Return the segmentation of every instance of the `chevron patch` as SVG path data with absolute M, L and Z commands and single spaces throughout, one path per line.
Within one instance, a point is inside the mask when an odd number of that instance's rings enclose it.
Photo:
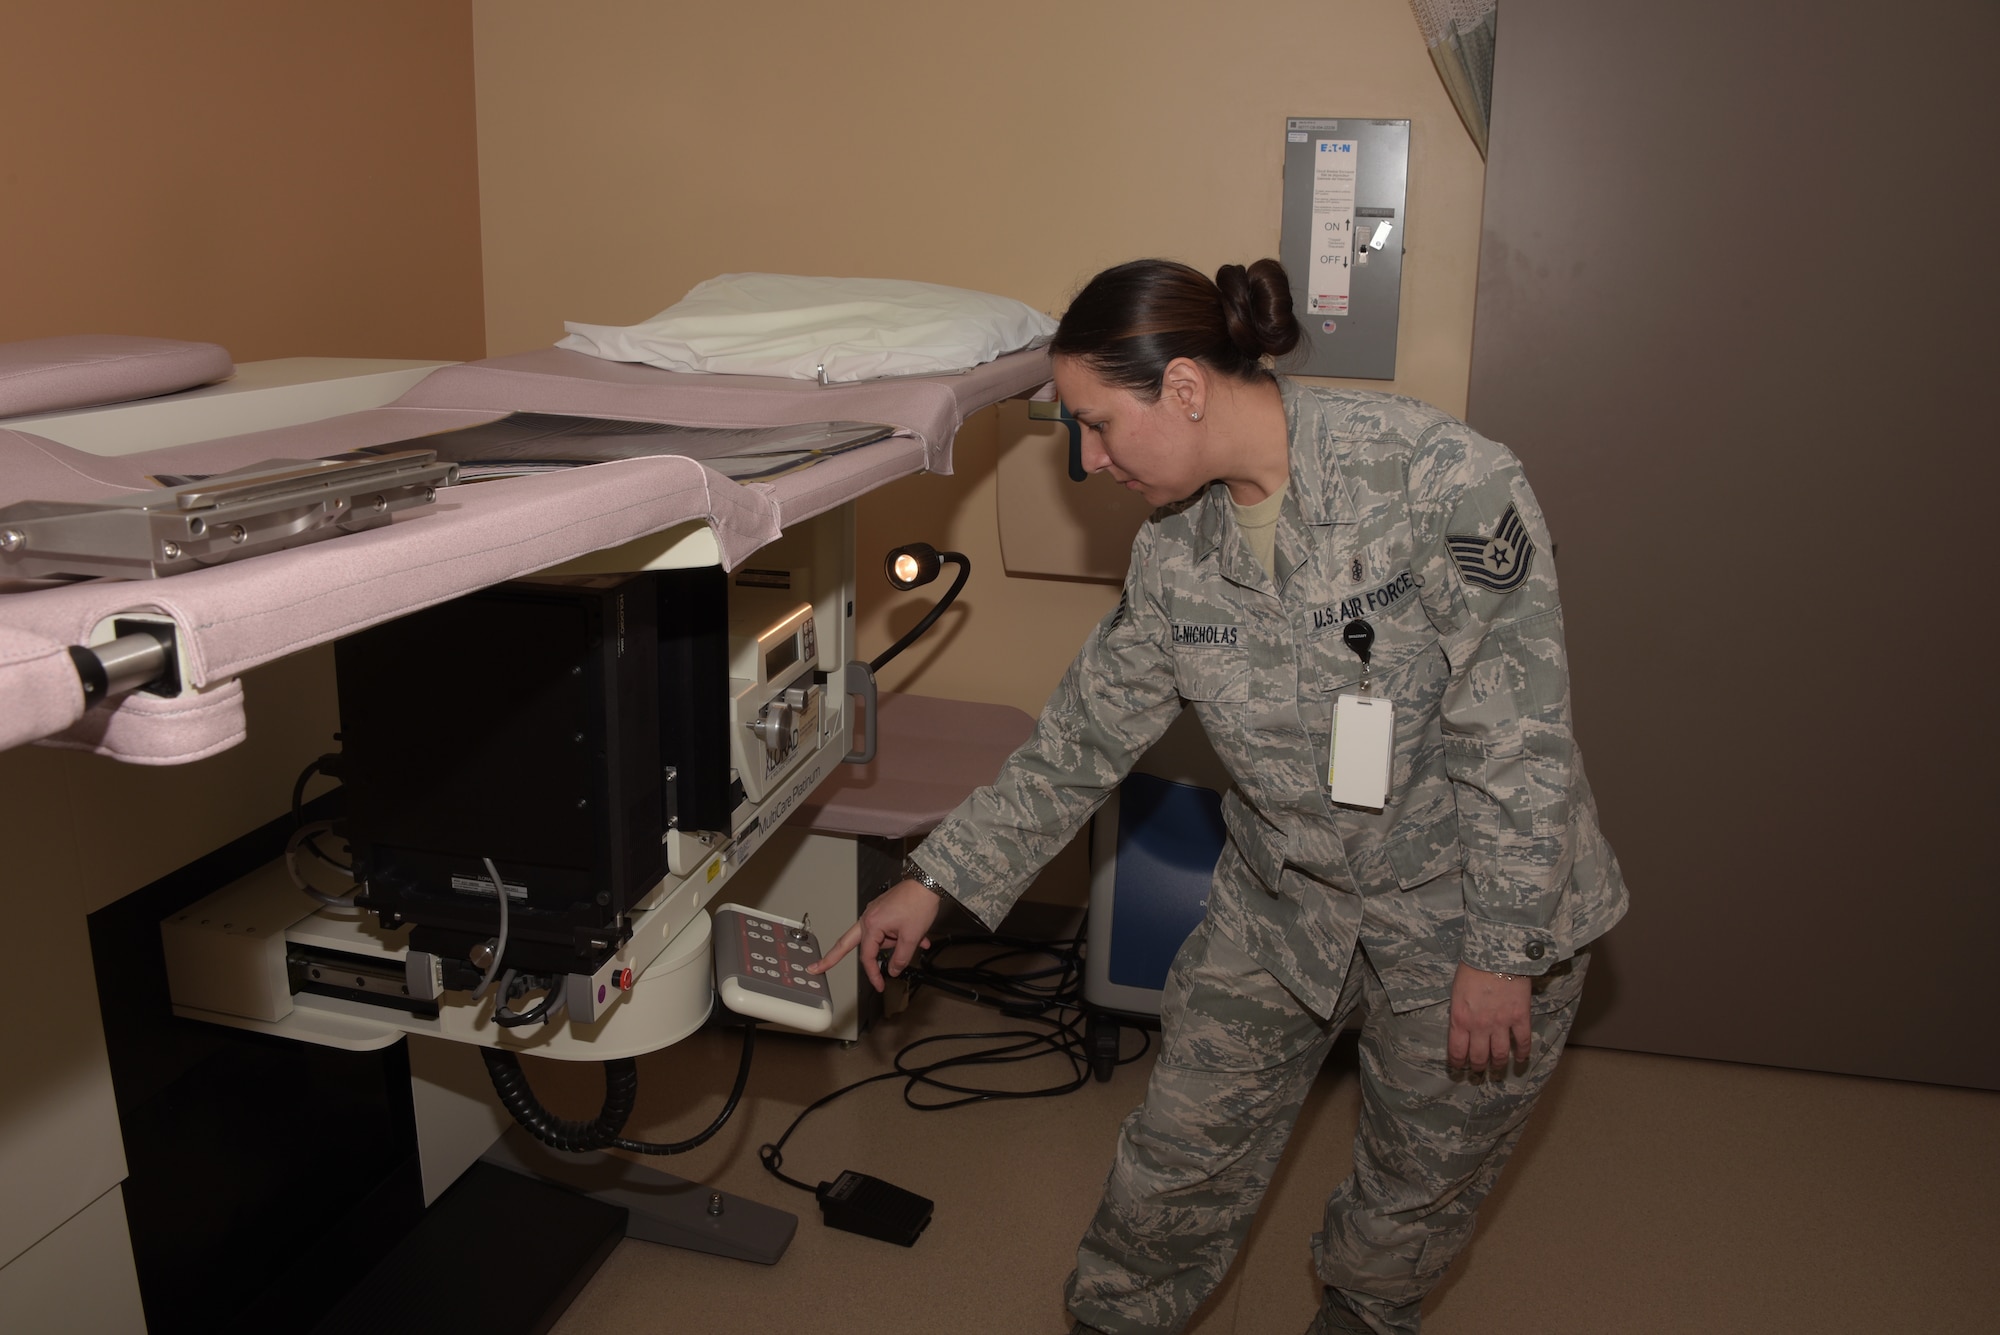
M 1510 593 L 1519 587 L 1527 577 L 1535 550 L 1530 536 L 1515 507 L 1511 504 L 1500 520 L 1494 535 L 1446 535 L 1447 546 L 1461 574 L 1470 584 L 1498 593 Z

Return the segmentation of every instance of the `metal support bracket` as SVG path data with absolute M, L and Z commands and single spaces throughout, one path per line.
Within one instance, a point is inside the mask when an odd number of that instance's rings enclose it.
M 860 749 L 849 751 L 842 759 L 845 764 L 867 764 L 875 758 L 877 746 L 877 684 L 873 671 L 866 662 L 850 661 L 845 668 L 844 693 L 851 698 L 858 698 L 862 706 L 863 741 Z
M 1069 444 L 1068 475 L 1072 481 L 1081 482 L 1089 477 L 1081 462 L 1081 424 L 1059 400 L 1031 400 L 1028 406 L 1030 420 L 1057 421 L 1067 428 Z

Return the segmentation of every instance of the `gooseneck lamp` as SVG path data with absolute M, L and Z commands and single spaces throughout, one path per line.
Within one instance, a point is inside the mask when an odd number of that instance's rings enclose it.
M 954 601 L 969 578 L 970 562 L 964 554 L 950 551 L 940 552 L 928 543 L 914 542 L 892 549 L 885 558 L 884 569 L 888 582 L 899 591 L 911 591 L 936 579 L 944 563 L 952 563 L 958 567 L 952 583 L 933 607 L 907 632 L 868 664 L 870 673 L 876 673 L 925 633 Z

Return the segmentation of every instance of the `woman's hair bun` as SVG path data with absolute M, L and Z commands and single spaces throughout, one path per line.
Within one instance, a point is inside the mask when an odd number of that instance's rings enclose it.
M 1303 334 L 1294 316 L 1289 284 L 1281 264 L 1265 258 L 1249 266 L 1225 265 L 1212 282 L 1200 271 L 1177 261 L 1147 259 L 1128 262 L 1099 273 L 1080 291 L 1063 316 L 1049 347 L 1054 356 L 1077 358 L 1089 365 L 1108 384 L 1121 386 L 1150 403 L 1160 394 L 1165 369 L 1175 358 L 1190 358 L 1231 377 L 1247 381 L 1270 374 L 1262 359 L 1285 354 L 1298 345 Z
M 1281 356 L 1296 347 L 1303 334 L 1294 314 L 1289 282 L 1280 263 L 1266 257 L 1249 266 L 1223 265 L 1215 276 L 1230 339 L 1252 361 L 1264 356 Z

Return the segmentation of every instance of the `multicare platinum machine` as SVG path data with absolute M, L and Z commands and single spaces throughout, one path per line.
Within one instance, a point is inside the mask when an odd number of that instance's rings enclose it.
M 579 1184 L 631 1212 L 631 1233 L 769 1262 L 796 1228 L 792 1215 L 646 1171 L 596 1150 L 563 1155 L 508 1137 L 484 1053 L 620 1064 L 683 1039 L 712 1011 L 716 921 L 726 923 L 745 965 L 724 990 L 801 1030 L 833 1025 L 853 994 L 818 997 L 790 964 L 808 947 L 803 925 L 769 913 L 718 915 L 737 873 L 827 774 L 850 754 L 869 679 L 854 673 L 854 496 L 897 476 L 949 465 L 948 442 L 965 413 L 1046 383 L 1046 354 L 1021 353 L 946 381 L 758 388 L 749 396 L 762 420 L 902 423 L 866 446 L 747 483 L 686 456 L 634 458 L 517 481 L 453 486 L 435 458 L 392 461 L 417 473 L 305 499 L 320 516 L 356 515 L 326 542 L 274 543 L 266 555 L 179 570 L 158 526 L 203 518 L 205 540 L 236 544 L 188 495 L 253 463 L 378 451 L 438 429 L 496 423 L 526 403 L 543 414 L 672 421 L 693 398 L 713 421 L 721 378 L 677 375 L 550 351 L 434 371 L 389 406 L 150 453 L 94 453 L 0 427 L 0 508 L 24 499 L 68 507 L 169 477 L 177 497 L 118 517 L 142 535 L 148 578 L 11 584 L 1 604 L 1 746 L 41 737 L 148 764 L 190 762 L 239 742 L 248 723 L 240 672 L 335 637 L 342 738 L 321 768 L 349 788 L 340 841 L 308 819 L 281 858 L 174 908 L 155 927 L 175 1015 L 348 1054 L 404 1053 L 426 1205 L 481 1157 Z M 50 550 L 47 509 L 22 517 L 17 552 Z M 388 480 L 401 484 L 392 523 L 360 522 Z M 616 1127 L 578 1137 L 554 1128 L 568 1148 L 618 1143 Z M 363 901 L 337 866 L 349 853 L 371 889 Z M 137 1236 L 139 1154 L 126 1192 Z
M 408 1032 L 596 1061 L 671 1045 L 703 1022 L 709 1006 L 707 906 L 797 804 L 848 754 L 855 713 L 846 695 L 854 588 L 852 512 L 844 509 L 805 523 L 765 549 L 749 571 L 677 562 L 671 548 L 620 574 L 558 569 L 473 593 L 348 637 L 337 646 L 342 748 L 323 762 L 349 792 L 343 828 L 368 889 L 364 904 L 311 902 L 296 881 L 328 900 L 350 900 L 354 888 L 307 848 L 328 831 L 304 827 L 289 859 L 176 915 L 163 928 L 177 1009 L 187 1015 L 312 1041 L 388 1044 Z M 516 994 L 542 994 L 550 1022 L 526 1027 L 487 1002 L 495 962 L 516 974 Z M 502 905 L 508 909 L 508 949 L 497 949 Z
M 516 1132 L 498 1143 L 492 1110 L 453 1131 L 450 1101 L 479 1104 L 479 1077 L 458 1052 L 432 1052 L 442 1109 L 419 1104 L 427 1186 L 449 1182 L 476 1157 L 584 1187 L 632 1212 L 627 1234 L 769 1263 L 782 1254 L 797 1224 L 793 1216 L 595 1152 L 619 1145 L 637 1077 L 629 1059 L 680 1041 L 711 1017 L 714 964 L 752 999 L 740 1008 L 811 1033 L 835 1021 L 827 981 L 801 972 L 817 948 L 803 923 L 770 956 L 797 955 L 785 971 L 755 962 L 731 979 L 735 943 L 712 938 L 710 910 L 725 901 L 732 876 L 853 748 L 856 712 L 848 697 L 854 593 L 852 508 L 844 507 L 795 528 L 738 571 L 678 561 L 671 547 L 639 562 L 631 550 L 579 564 L 650 566 L 609 574 L 561 568 L 467 595 L 343 639 L 336 648 L 342 747 L 316 765 L 340 778 L 347 808 L 339 822 L 301 825 L 284 859 L 177 912 L 160 929 L 176 1015 L 313 1042 L 364 1049 L 413 1036 L 450 1041 L 480 1055 L 508 1111 L 561 1154 Z M 597 1119 L 553 1131 L 516 1058 L 519 1053 L 611 1064 L 613 1090 Z M 316 845 L 338 832 L 353 860 L 350 878 Z M 419 685 L 433 670 L 452 684 L 442 692 Z M 858 693 L 873 691 L 864 669 L 851 677 Z

